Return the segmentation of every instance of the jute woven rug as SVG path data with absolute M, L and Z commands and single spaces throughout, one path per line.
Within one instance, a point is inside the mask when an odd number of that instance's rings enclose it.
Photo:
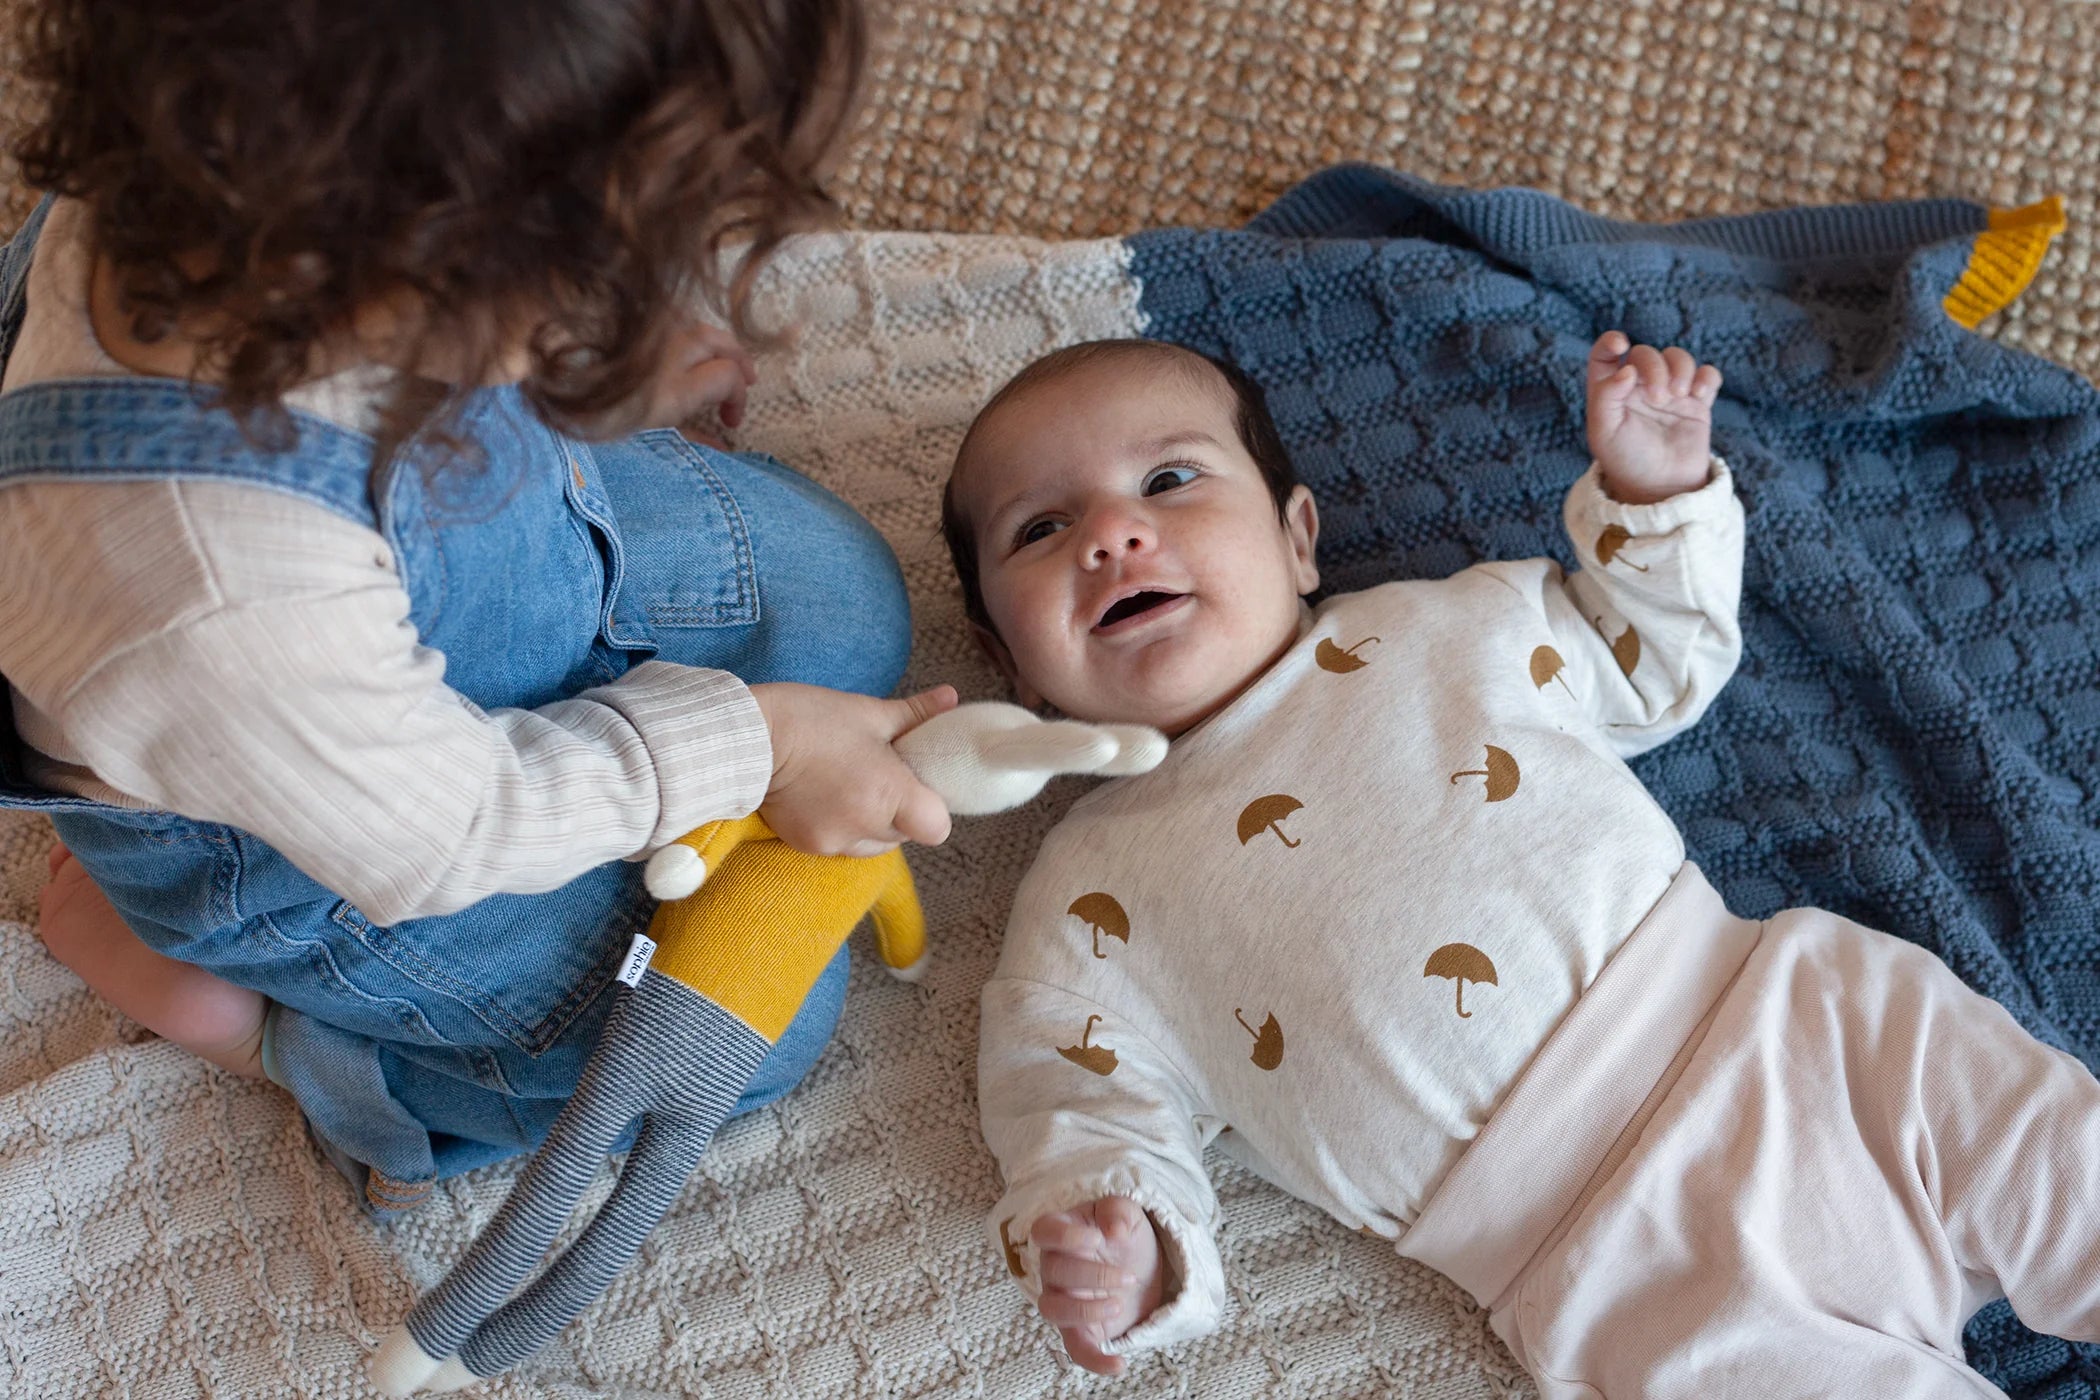
M 1320 0 L 906 0 L 894 6 L 865 121 L 834 182 L 856 228 L 1007 237 L 864 236 L 810 244 L 784 265 L 771 294 L 811 326 L 793 350 L 769 358 L 748 436 L 847 494 L 882 527 L 903 558 L 920 619 L 914 682 L 953 678 L 979 696 L 995 687 L 967 651 L 931 528 L 933 491 L 969 410 L 1017 364 L 1048 345 L 1136 327 L 1113 242 L 1065 243 L 1167 223 L 1235 224 L 1320 165 L 1363 158 L 1464 185 L 1533 184 L 1614 216 L 1660 219 L 1806 203 L 1953 193 L 2009 205 L 2061 191 L 2073 218 L 2034 286 L 1995 329 L 2026 347 L 2100 375 L 2100 293 L 2086 285 L 2100 150 L 2100 6 L 2081 4 L 1724 3 L 1326 3 Z M 860 969 L 841 1036 L 801 1092 L 728 1132 L 636 1269 L 501 1395 L 1244 1395 L 1481 1397 L 1530 1393 L 1459 1290 L 1229 1169 L 1220 1170 L 1234 1308 L 1219 1338 L 1148 1362 L 1119 1387 L 1066 1370 L 982 1243 L 977 1220 L 997 1192 L 969 1090 L 977 987 L 991 964 L 1004 904 L 1049 811 L 966 825 L 953 843 L 918 860 L 942 962 L 925 989 L 901 989 Z M 43 1396 L 358 1395 L 361 1356 L 492 1212 L 510 1178 L 501 1168 L 454 1182 L 408 1224 L 375 1230 L 313 1152 L 285 1095 L 217 1075 L 106 1013 L 40 949 L 29 927 L 49 826 L 0 818 L 0 1357 L 0 1393 Z
M 866 128 L 840 169 L 839 191 L 858 226 L 1056 236 L 1119 234 L 1161 224 L 1236 225 L 1312 170 L 1340 160 L 1368 160 L 1464 186 L 1532 185 L 1615 217 L 1661 220 L 1800 204 L 1955 194 L 2005 206 L 2063 193 L 2073 224 L 2001 330 L 2026 348 L 2100 375 L 2100 289 L 2090 278 L 2100 186 L 2100 5 L 2009 0 L 1625 0 L 1358 0 L 900 0 L 892 15 L 896 41 L 877 69 Z

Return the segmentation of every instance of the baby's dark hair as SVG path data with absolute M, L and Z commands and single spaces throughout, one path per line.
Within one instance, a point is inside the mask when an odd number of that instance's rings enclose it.
M 542 418 L 571 432 L 603 431 L 657 371 L 681 308 L 708 306 L 745 334 L 752 279 L 785 235 L 835 217 L 817 173 L 850 120 L 868 46 L 861 0 L 51 0 L 28 0 L 20 15 L 24 74 L 37 116 L 12 146 L 27 182 L 86 202 L 96 254 L 113 268 L 134 335 L 155 342 L 179 326 L 201 338 L 207 368 L 242 422 L 278 417 L 284 392 L 312 373 L 315 348 L 375 299 L 410 293 L 426 310 L 423 341 L 452 347 L 468 384 L 487 376 L 523 326 L 536 324 L 523 391 Z M 432 420 L 462 393 L 423 386 L 421 405 L 389 416 Z M 750 254 L 725 271 L 720 249 L 748 241 Z
M 997 635 L 983 600 L 973 525 L 959 510 L 955 497 L 955 479 L 980 428 L 1001 406 L 1036 388 L 1087 366 L 1118 361 L 1177 370 L 1203 389 L 1213 389 L 1221 381 L 1233 400 L 1235 429 L 1242 447 L 1256 464 L 1282 520 L 1297 482 L 1294 468 L 1271 415 L 1261 386 L 1237 366 L 1199 351 L 1159 341 L 1136 339 L 1105 339 L 1077 344 L 1048 354 L 1026 366 L 1003 385 L 977 414 L 960 447 L 942 498 L 942 532 L 961 586 L 967 618 Z

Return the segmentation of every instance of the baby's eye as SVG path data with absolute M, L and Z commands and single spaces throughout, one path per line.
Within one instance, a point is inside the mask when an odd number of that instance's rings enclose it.
M 1056 532 L 1064 527 L 1059 521 L 1047 518 L 1039 518 L 1026 523 L 1016 532 L 1015 541 L 1017 547 L 1030 545 Z
M 1158 468 L 1148 474 L 1144 481 L 1141 495 L 1148 496 L 1175 489 L 1188 484 L 1200 474 L 1194 467 L 1176 465 Z

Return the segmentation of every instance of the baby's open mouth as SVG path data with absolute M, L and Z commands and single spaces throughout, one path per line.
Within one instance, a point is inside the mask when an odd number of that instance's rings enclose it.
M 1096 625 L 1098 629 L 1105 629 L 1178 600 L 1185 595 L 1157 590 L 1144 590 L 1118 600 L 1109 607 Z

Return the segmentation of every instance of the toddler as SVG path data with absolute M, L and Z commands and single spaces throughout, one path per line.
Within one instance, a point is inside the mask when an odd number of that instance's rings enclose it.
M 1708 438 L 1718 371 L 1610 332 L 1595 343 L 1587 368 L 1592 469 L 1572 486 L 1564 511 L 1580 571 L 1540 559 L 1484 563 L 1442 580 L 1393 583 L 1308 606 L 1319 522 L 1250 380 L 1198 354 L 1146 341 L 1081 345 L 1025 369 L 979 416 L 961 448 L 945 501 L 945 526 L 976 633 L 1024 702 L 1088 720 L 1154 723 L 1176 738 L 1159 769 L 1090 792 L 1049 837 L 1019 892 L 998 968 L 982 994 L 982 1126 L 1008 1185 L 988 1224 L 1010 1269 L 1083 1367 L 1114 1374 L 1127 1354 L 1206 1333 L 1225 1299 L 1203 1151 L 1212 1141 L 1266 1179 L 1464 1284 L 1547 1397 L 1971 1396 L 1998 1393 L 1962 1360 L 1961 1328 L 1976 1307 L 2002 1294 L 2034 1329 L 2100 1339 L 2100 1083 L 1916 946 L 1813 909 L 1753 922 L 1731 916 L 1624 761 L 1695 723 L 1737 664 L 1743 515 Z
M 781 239 L 831 213 L 817 176 L 845 128 L 865 57 L 860 0 L 508 0 L 502 4 L 346 5 L 330 0 L 36 0 L 23 8 L 36 118 L 16 146 L 28 180 L 52 193 L 0 257 L 0 804 L 50 813 L 63 843 L 39 913 L 45 944 L 117 1008 L 239 1073 L 265 1073 L 295 1094 L 323 1147 L 381 1212 L 413 1207 L 438 1178 L 531 1147 L 561 1110 L 603 1021 L 618 960 L 653 908 L 630 857 L 754 806 L 795 846 L 863 852 L 946 834 L 947 815 L 887 742 L 953 695 L 885 702 L 910 645 L 903 583 L 885 543 L 843 503 L 774 461 L 694 443 L 670 429 L 701 413 L 734 426 L 753 370 L 737 339 L 698 313 L 742 325 L 752 278 Z M 835 960 L 745 1092 L 743 1108 L 786 1092 L 829 1039 L 848 973 Z

